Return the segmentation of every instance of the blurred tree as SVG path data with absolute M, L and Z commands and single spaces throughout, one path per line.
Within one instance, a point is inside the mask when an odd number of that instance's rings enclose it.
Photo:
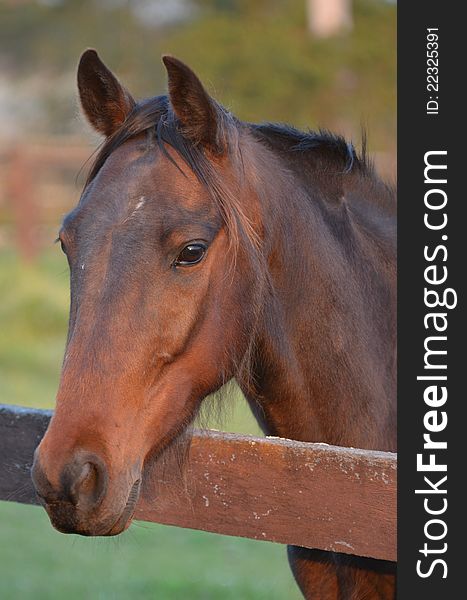
M 3 119 L 16 120 L 21 126 L 64 133 L 83 129 L 76 119 L 74 78 L 77 59 L 85 47 L 96 47 L 102 56 L 137 97 L 163 92 L 166 86 L 165 73 L 158 57 L 165 52 L 176 55 L 196 69 L 212 91 L 241 118 L 254 121 L 267 120 L 292 122 L 299 127 L 323 125 L 358 139 L 361 121 L 367 122 L 372 147 L 392 152 L 395 148 L 396 32 L 396 6 L 382 0 L 355 0 L 352 7 L 354 28 L 348 35 L 322 39 L 309 35 L 305 2 L 292 0 L 160 0 L 150 5 L 146 0 L 43 0 L 15 6 L 0 3 L 0 67 L 2 74 L 0 103 L 7 90 L 15 102 L 8 104 L 8 114 L 3 110 Z M 164 13 L 163 7 L 167 7 L 163 23 L 156 15 Z

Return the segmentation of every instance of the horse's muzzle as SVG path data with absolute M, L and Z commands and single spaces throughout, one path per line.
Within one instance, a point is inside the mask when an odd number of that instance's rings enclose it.
M 136 481 L 125 496 L 116 498 L 113 504 L 108 497 L 109 477 L 107 468 L 103 460 L 96 454 L 79 450 L 63 467 L 55 482 L 51 483 L 41 463 L 40 456 L 36 453 L 32 471 L 32 478 L 37 495 L 47 512 L 53 526 L 62 533 L 75 533 L 87 536 L 117 535 L 126 529 L 130 523 L 139 493 L 140 481 Z

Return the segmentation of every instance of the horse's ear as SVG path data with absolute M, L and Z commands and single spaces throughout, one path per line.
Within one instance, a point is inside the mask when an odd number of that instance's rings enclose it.
M 77 77 L 80 99 L 83 110 L 90 124 L 100 133 L 109 136 L 119 128 L 133 108 L 135 103 L 132 97 L 100 59 L 95 49 L 88 49 L 82 55 L 79 64 Z
M 218 154 L 222 153 L 223 148 L 219 138 L 219 125 L 220 107 L 209 95 L 196 75 L 189 67 L 179 60 L 171 56 L 165 55 L 162 59 L 167 70 L 169 96 L 172 107 L 176 116 L 180 122 L 184 133 L 193 143 L 201 145 Z

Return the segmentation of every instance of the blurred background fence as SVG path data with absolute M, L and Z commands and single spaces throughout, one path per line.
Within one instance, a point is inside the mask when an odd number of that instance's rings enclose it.
M 395 181 L 396 115 L 396 3 L 384 0 L 0 0 L 0 402 L 47 408 L 53 406 L 66 334 L 68 311 L 68 264 L 54 243 L 62 216 L 78 201 L 88 159 L 99 142 L 80 117 L 76 97 L 75 71 L 79 56 L 86 47 L 93 47 L 137 98 L 166 92 L 165 73 L 159 57 L 168 52 L 185 61 L 197 72 L 212 94 L 244 121 L 284 121 L 301 128 L 325 128 L 341 133 L 360 146 L 362 128 L 367 129 L 369 150 L 382 176 Z M 118 545 L 66 538 L 51 530 L 44 514 L 36 509 L 0 502 L 0 598 L 183 598 L 269 598 L 298 598 L 282 548 L 258 542 L 153 526 L 149 530 L 133 527 Z M 258 429 L 238 394 L 224 422 L 208 421 L 231 432 L 258 433 Z

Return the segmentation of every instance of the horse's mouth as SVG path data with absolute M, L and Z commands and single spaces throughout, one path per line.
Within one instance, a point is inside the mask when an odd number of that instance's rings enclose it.
M 119 534 L 126 530 L 130 525 L 136 508 L 136 504 L 139 497 L 141 482 L 139 478 L 131 487 L 125 506 L 119 515 L 117 519 L 105 519 L 104 522 L 99 523 L 97 515 L 93 517 L 92 513 L 84 517 L 76 512 L 76 508 L 68 502 L 57 501 L 47 503 L 40 501 L 45 507 L 53 526 L 60 532 L 68 534 L 70 533 L 85 536 L 114 536 Z

